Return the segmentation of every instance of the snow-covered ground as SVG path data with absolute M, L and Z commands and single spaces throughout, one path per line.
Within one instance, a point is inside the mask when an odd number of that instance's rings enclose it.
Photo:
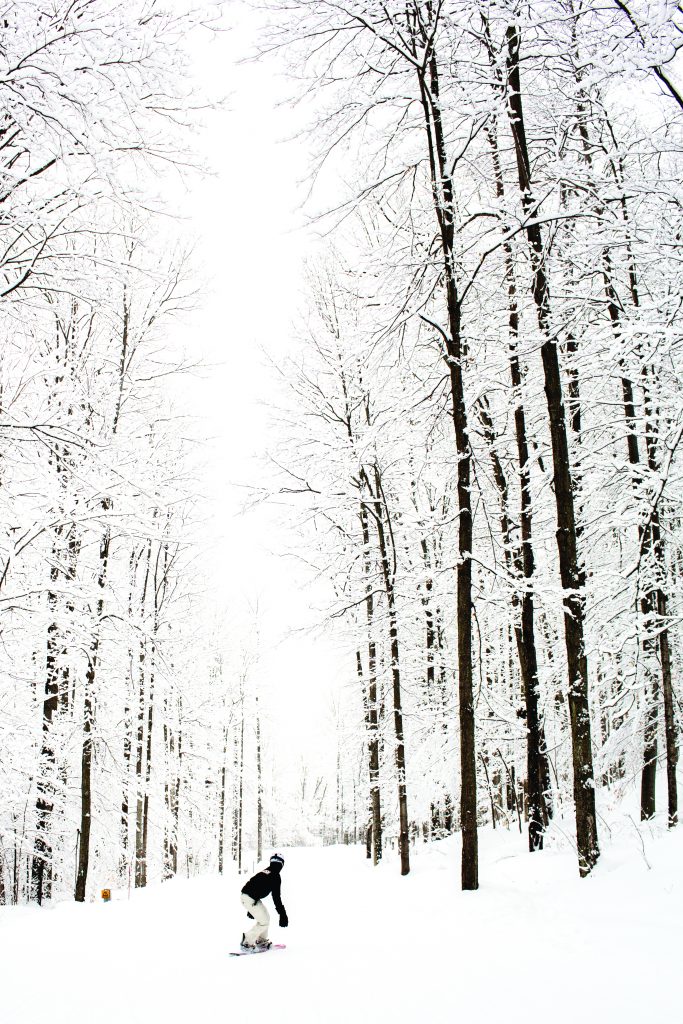
M 455 838 L 416 850 L 410 877 L 400 878 L 395 854 L 373 871 L 360 848 L 287 849 L 282 894 L 292 924 L 285 933 L 274 927 L 273 938 L 287 942 L 287 951 L 236 959 L 226 954 L 237 945 L 243 926 L 237 876 L 175 881 L 134 894 L 118 893 L 110 904 L 61 904 L 48 909 L 14 908 L 0 910 L 0 1021 L 5 1024 L 202 1024 L 259 1020 L 277 1024 L 403 1024 L 428 1021 L 504 1024 L 538 1019 L 556 1024 L 664 1024 L 681 1020 L 680 974 L 683 963 L 683 826 L 670 834 L 624 817 L 614 824 L 597 871 L 586 881 L 579 880 L 571 851 L 557 846 L 533 857 L 525 853 L 524 837 L 501 831 L 481 833 L 480 891 L 463 894 L 459 888 L 459 841 Z

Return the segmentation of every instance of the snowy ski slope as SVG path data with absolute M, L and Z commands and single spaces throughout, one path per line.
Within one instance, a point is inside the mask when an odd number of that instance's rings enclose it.
M 664 1024 L 681 1020 L 680 973 L 683 962 L 683 827 L 668 836 L 662 826 L 642 826 L 626 816 L 615 823 L 597 871 L 587 881 L 579 881 L 573 855 L 565 842 L 533 857 L 525 853 L 525 837 L 500 831 L 483 833 L 479 893 L 460 892 L 458 837 L 417 850 L 411 875 L 401 880 L 395 854 L 374 872 L 358 847 L 287 850 L 282 895 L 292 924 L 285 933 L 274 927 L 271 935 L 289 946 L 283 954 L 230 959 L 244 925 L 237 876 L 173 881 L 132 895 L 117 892 L 111 904 L 62 904 L 43 911 L 33 907 L 0 910 L 0 1021 L 4 1024 L 211 1024 L 262 1020 L 281 1024 L 405 1024 L 422 1021 L 509 1024 L 537 1019 L 558 1024 Z

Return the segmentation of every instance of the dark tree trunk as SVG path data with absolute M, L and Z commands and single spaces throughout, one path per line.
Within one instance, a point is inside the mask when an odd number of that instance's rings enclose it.
M 121 855 L 119 868 L 120 876 L 124 879 L 128 871 L 129 843 L 129 801 L 130 767 L 132 748 L 132 720 L 130 707 L 126 705 L 124 713 L 123 772 L 123 780 L 121 804 L 121 820 L 120 824 L 121 840 Z
M 92 811 L 92 736 L 96 695 L 95 689 L 100 645 L 100 627 L 104 606 L 104 591 L 107 577 L 110 543 L 110 529 L 106 526 L 100 546 L 100 570 L 98 578 L 99 595 L 96 606 L 96 621 L 93 627 L 93 634 L 85 679 L 83 735 L 81 762 L 81 814 L 79 851 L 75 898 L 79 902 L 84 902 L 86 897 L 90 850 L 90 843 Z M 104 498 L 103 507 L 105 512 L 111 508 L 110 498 Z
M 176 757 L 176 735 L 174 725 L 170 718 L 170 704 L 167 699 L 164 703 L 164 719 L 163 732 L 166 755 L 166 775 L 164 785 L 164 797 L 166 817 L 164 831 L 164 879 L 171 879 L 177 873 L 177 791 L 178 769 Z M 220 802 L 219 839 L 219 873 L 223 872 L 224 811 L 225 801 L 225 748 L 224 748 L 221 793 Z
M 53 864 L 52 857 L 51 827 L 54 804 L 54 777 L 56 757 L 52 735 L 53 720 L 58 710 L 59 692 L 57 603 L 57 594 L 51 590 L 48 594 L 48 607 L 51 620 L 47 632 L 46 676 L 42 723 L 42 740 L 39 764 L 36 807 L 36 833 L 31 868 L 33 894 L 39 905 L 51 896 Z M 57 583 L 59 572 L 54 563 L 50 571 L 51 584 Z M 57 558 L 57 551 L 53 547 L 53 560 Z
M 140 681 L 138 711 L 136 772 L 137 782 L 135 880 L 135 887 L 145 887 L 147 883 L 148 836 L 149 828 L 149 794 L 151 775 L 153 726 L 154 718 L 155 658 L 156 651 L 154 637 L 156 632 L 158 592 L 157 567 L 152 570 L 152 539 L 147 541 L 147 560 L 140 604 L 143 622 L 147 605 L 148 593 L 152 592 L 153 604 L 152 627 L 152 640 L 140 640 L 139 669 Z
M 183 755 L 182 744 L 182 699 L 178 698 L 178 705 L 177 763 L 174 783 L 171 793 L 171 817 L 172 821 L 170 846 L 171 870 L 173 875 L 177 875 L 178 867 L 178 851 L 179 817 L 180 796 L 182 773 L 182 759 Z
M 225 816 L 226 796 L 226 789 L 228 738 L 228 728 L 225 727 L 223 733 L 222 762 L 220 778 L 219 830 L 218 857 L 218 871 L 222 876 L 224 869 Z
M 421 536 L 420 543 L 425 576 L 421 599 L 425 619 L 424 624 L 426 662 L 425 667 L 425 697 L 426 705 L 435 716 L 440 719 L 440 729 L 444 743 L 448 743 L 448 731 L 447 700 L 443 654 L 443 639 L 439 607 L 434 604 L 434 573 L 441 568 L 437 546 L 430 546 L 427 536 Z M 448 778 L 441 774 L 436 781 L 437 791 L 431 805 L 431 828 L 434 834 L 442 835 L 448 831 L 446 823 L 446 805 L 450 799 L 448 792 Z M 413 484 L 414 501 L 416 510 L 419 514 L 416 485 Z M 432 514 L 436 511 L 435 507 L 430 506 Z M 435 814 L 439 822 L 435 824 Z M 437 661 L 440 669 L 437 674 Z
M 239 744 L 238 733 L 236 729 L 233 735 L 232 744 L 233 781 L 232 808 L 232 821 L 231 844 L 233 861 L 237 864 L 238 854 L 239 807 L 238 787 L 239 771 Z
M 141 860 L 141 885 L 146 887 L 147 877 L 149 818 L 149 800 L 152 758 L 152 745 L 154 710 L 154 687 L 155 683 L 154 670 L 154 645 L 152 645 L 152 663 L 150 675 L 147 709 L 147 722 L 145 762 L 142 837 Z
M 646 705 L 643 742 L 643 764 L 641 776 L 641 820 L 648 820 L 654 817 L 656 810 L 656 773 L 658 750 L 658 724 L 659 716 L 658 712 L 659 692 L 658 680 L 655 674 L 651 672 L 649 683 L 645 688 Z M 652 629 L 652 621 L 649 602 L 645 598 L 642 603 L 643 617 L 646 623 L 646 628 Z
M 441 110 L 438 66 L 433 48 L 433 34 L 420 24 L 423 42 L 430 36 L 424 60 L 417 70 L 426 130 L 435 216 L 437 220 L 443 265 L 449 330 L 444 335 L 450 378 L 452 411 L 458 460 L 457 479 L 458 513 L 457 616 L 458 671 L 461 769 L 461 796 L 460 807 L 462 838 L 461 884 L 464 890 L 478 889 L 477 795 L 474 702 L 472 675 L 472 539 L 473 533 L 470 489 L 471 459 L 462 365 L 463 349 L 461 329 L 461 308 L 454 254 L 454 198 L 452 181 L 449 170 Z
M 646 707 L 645 712 L 643 762 L 641 781 L 641 820 L 648 820 L 654 816 L 656 809 L 656 780 L 658 749 L 659 705 L 659 677 L 655 667 L 657 643 L 653 636 L 656 626 L 658 601 L 656 590 L 650 586 L 641 599 L 641 610 L 646 636 L 643 645 L 649 657 L 646 661 L 646 666 L 653 665 L 646 678 L 645 693 Z M 648 469 L 653 476 L 658 470 L 656 433 L 658 416 L 653 407 L 647 370 L 643 365 L 641 373 L 645 427 L 645 441 Z M 658 574 L 656 549 L 661 546 L 658 510 L 656 506 L 652 511 L 649 524 L 639 530 L 641 557 L 650 556 L 648 568 L 651 574 Z
M 130 861 L 130 798 L 131 776 L 130 768 L 133 748 L 133 714 L 130 703 L 134 698 L 135 690 L 134 667 L 134 653 L 133 646 L 128 647 L 128 662 L 130 666 L 129 685 L 130 693 L 127 697 L 124 718 L 123 760 L 124 764 L 121 806 L 121 854 L 119 870 L 122 879 L 129 875 Z M 131 553 L 129 563 L 129 585 L 128 618 L 132 621 L 137 565 L 141 555 L 141 549 L 134 549 Z
M 86 897 L 90 849 L 91 819 L 92 806 L 91 785 L 92 763 L 92 735 L 94 712 L 93 696 L 96 666 L 92 659 L 98 655 L 94 645 L 91 649 L 85 684 L 83 735 L 81 759 L 81 820 L 79 838 L 77 875 L 75 891 L 75 901 L 84 902 Z
M 512 531 L 508 511 L 509 495 L 506 477 L 496 450 L 494 427 L 486 402 L 481 399 L 477 405 L 492 463 L 494 479 L 501 499 L 501 529 L 508 571 L 514 579 L 520 580 L 523 576 L 528 585 L 522 591 L 521 601 L 517 592 L 513 593 L 514 628 L 522 681 L 522 691 L 527 729 L 527 781 L 529 837 L 529 851 L 543 849 L 543 831 L 547 816 L 544 782 L 547 770 L 542 763 L 546 758 L 544 737 L 538 709 L 538 681 L 534 623 L 533 595 L 530 589 L 534 571 L 533 553 L 530 542 L 530 511 L 526 507 L 526 501 L 522 497 L 522 546 L 518 545 Z M 525 531 L 525 517 L 528 511 L 528 520 Z M 525 533 L 528 542 L 525 547 Z
M 164 754 L 166 766 L 164 782 L 164 808 L 165 814 L 163 844 L 163 879 L 166 880 L 173 876 L 170 870 L 170 824 L 171 790 L 169 773 L 171 741 L 168 720 L 168 700 L 165 698 L 163 710 L 163 738 Z
M 550 302 L 540 224 L 533 219 L 534 205 L 531 187 L 530 162 L 525 131 L 519 65 L 520 36 L 518 28 L 510 25 L 507 30 L 508 111 L 515 149 L 522 202 L 528 221 L 526 230 L 533 273 L 533 294 L 540 332 L 544 340 L 541 350 L 553 456 L 555 498 L 557 510 L 557 542 L 564 601 L 565 637 L 569 679 L 568 692 L 572 749 L 578 857 L 580 874 L 584 877 L 595 865 L 599 856 L 592 753 L 587 661 L 584 642 L 585 596 L 585 576 L 579 562 L 572 473 L 570 463 L 561 374 L 557 347 L 550 320 Z
M 382 838 L 381 797 L 379 781 L 379 745 L 378 724 L 376 647 L 374 639 L 374 603 L 373 584 L 371 575 L 370 540 L 367 503 L 362 502 L 360 515 L 364 553 L 365 597 L 366 620 L 368 637 L 368 672 L 366 702 L 366 726 L 367 730 L 372 848 L 373 865 L 377 865 L 382 857 Z M 359 663 L 362 677 L 362 659 L 359 653 Z
M 236 862 L 239 874 L 241 872 L 243 851 L 242 847 L 243 839 L 243 830 L 244 750 L 244 680 L 240 676 L 239 713 L 239 724 L 234 739 L 234 772 L 235 786 L 233 810 L 233 857 Z
M 262 858 L 263 842 L 263 795 L 262 772 L 261 728 L 260 714 L 258 708 L 258 697 L 256 697 L 256 751 L 257 773 L 257 860 L 260 862 Z
M 674 827 L 678 821 L 677 788 L 677 774 L 678 748 L 675 719 L 669 635 L 667 627 L 662 627 L 659 636 L 664 708 L 665 732 L 667 759 L 668 821 L 669 827 Z M 659 623 L 665 623 L 668 617 L 667 596 L 660 587 L 657 592 Z
M 409 850 L 410 846 L 403 723 L 401 679 L 399 648 L 398 618 L 395 599 L 395 551 L 391 526 L 390 514 L 383 493 L 379 469 L 375 465 L 374 470 L 375 497 L 374 519 L 378 540 L 382 570 L 388 607 L 395 747 L 395 762 L 397 777 L 399 817 L 399 847 L 402 875 L 408 874 L 410 870 Z M 392 543 L 392 559 L 391 563 L 387 539 L 387 529 Z M 385 531 L 385 520 L 388 527 Z
M 138 660 L 139 686 L 137 716 L 136 759 L 136 785 L 137 789 L 136 810 L 135 859 L 135 888 L 144 887 L 146 883 L 145 811 L 146 797 L 145 787 L 146 771 L 146 760 L 145 729 L 147 704 L 146 697 L 147 662 L 147 641 L 140 638 Z M 140 602 L 141 616 L 144 621 L 150 576 L 152 540 L 146 544 L 146 567 Z
M 422 537 L 420 543 L 425 575 L 422 603 L 425 619 L 424 627 L 425 631 L 425 674 L 427 703 L 430 707 L 434 704 L 435 696 L 435 660 L 437 645 L 436 622 L 432 602 L 433 583 L 431 562 L 428 542 L 426 537 Z M 417 510 L 417 498 L 415 502 Z
M 656 579 L 656 586 L 649 596 L 650 604 L 653 614 L 653 622 L 658 630 L 665 733 L 666 758 L 667 762 L 668 818 L 669 828 L 677 824 L 677 767 L 678 753 L 675 727 L 674 706 L 668 626 L 668 600 L 662 584 L 668 577 L 659 509 L 656 504 L 650 514 L 650 531 Z M 647 458 L 649 472 L 655 480 L 660 469 L 656 437 L 660 415 L 658 407 L 653 407 L 651 382 L 656 386 L 656 371 L 644 367 L 641 377 L 645 413 Z M 654 721 L 658 714 L 658 701 L 653 694 L 651 706 L 651 716 Z
M 140 640 L 139 667 L 139 687 L 137 717 L 136 754 L 136 809 L 135 832 L 135 888 L 144 887 L 146 883 L 144 860 L 144 816 L 145 730 L 145 643 Z

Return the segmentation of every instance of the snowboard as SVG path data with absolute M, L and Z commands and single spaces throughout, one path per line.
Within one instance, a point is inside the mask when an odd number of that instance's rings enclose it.
M 231 952 L 228 954 L 232 957 L 247 956 L 278 950 L 283 950 L 286 948 L 285 944 L 273 943 L 272 946 L 267 949 L 241 950 L 238 952 Z

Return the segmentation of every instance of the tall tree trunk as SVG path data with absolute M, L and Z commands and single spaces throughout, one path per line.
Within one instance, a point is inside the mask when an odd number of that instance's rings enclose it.
M 163 848 L 163 879 L 166 880 L 172 877 L 170 869 L 170 824 L 171 788 L 169 772 L 170 768 L 171 746 L 171 739 L 168 718 L 168 699 L 164 699 L 163 712 L 163 727 L 162 731 L 163 737 L 164 759 L 164 825 Z
M 648 596 L 653 620 L 658 632 L 664 712 L 668 799 L 667 804 L 669 828 L 677 824 L 677 765 L 678 755 L 674 713 L 674 705 L 669 638 L 667 619 L 667 596 L 662 583 L 668 578 L 659 509 L 656 503 L 650 513 L 649 534 L 651 538 L 655 577 L 655 586 Z M 641 376 L 646 429 L 645 433 L 648 469 L 652 478 L 656 479 L 660 469 L 657 447 L 658 424 L 660 417 L 659 408 L 653 406 L 652 384 L 657 385 L 656 372 L 644 367 Z M 654 735 L 646 735 L 646 755 L 649 744 L 653 771 L 656 764 L 656 722 L 658 718 L 658 695 L 653 691 L 648 719 L 648 727 L 652 722 Z
M 410 872 L 410 846 L 403 721 L 398 619 L 395 596 L 395 549 L 392 542 L 392 562 L 390 558 L 385 522 L 391 536 L 391 523 L 389 510 L 383 493 L 379 468 L 374 466 L 374 521 L 378 539 L 379 551 L 388 609 L 395 750 L 395 764 L 397 776 L 399 819 L 399 848 L 402 876 Z
M 129 850 L 129 803 L 130 767 L 132 748 L 132 713 L 127 701 L 124 711 L 123 769 L 123 779 L 121 803 L 121 819 L 120 823 L 121 843 L 121 855 L 119 865 L 119 874 L 124 880 L 128 872 Z
M 527 719 L 527 768 L 529 811 L 529 847 L 531 851 L 543 847 L 543 827 L 552 815 L 550 772 L 544 730 L 538 707 L 538 678 L 533 583 L 535 563 L 532 538 L 531 464 L 522 389 L 523 375 L 519 355 L 519 313 L 513 251 L 510 240 L 506 239 L 503 244 L 504 265 L 508 294 L 509 365 L 514 415 L 520 489 L 521 568 L 525 583 L 522 590 L 520 632 L 518 648 Z M 495 116 L 486 134 L 491 147 L 496 197 L 502 201 L 506 198 L 498 144 L 498 120 Z M 484 25 L 487 48 L 492 69 L 495 74 L 501 96 L 505 90 L 503 77 L 495 58 L 487 20 Z
M 68 595 L 65 602 L 66 620 L 66 627 L 61 638 L 62 642 L 58 657 L 60 662 L 60 682 L 59 711 L 60 715 L 66 715 L 74 702 L 75 676 L 71 671 L 68 657 L 73 645 L 73 617 L 75 610 L 75 603 L 72 595 Z M 63 556 L 62 576 L 65 580 L 72 584 L 76 580 L 78 555 L 80 551 L 80 539 L 75 525 L 73 523 L 66 534 L 66 544 Z M 59 774 L 64 790 L 67 784 L 66 771 L 66 763 L 62 763 Z
M 222 759 L 220 778 L 219 826 L 218 859 L 218 871 L 222 876 L 224 869 L 225 824 L 226 790 L 228 735 L 228 728 L 226 725 L 223 730 Z
M 360 514 L 364 553 L 365 603 L 368 644 L 368 669 L 366 714 L 371 821 L 372 864 L 377 865 L 382 857 L 383 838 L 382 834 L 379 749 L 377 688 L 377 659 L 374 635 L 374 597 L 371 570 L 369 520 L 368 508 L 366 502 L 361 502 Z M 359 661 L 362 675 L 362 660 L 359 653 Z
M 238 809 L 237 861 L 238 873 L 242 872 L 243 848 L 243 818 L 244 796 L 244 717 L 242 713 L 240 725 L 240 741 L 239 786 Z
M 46 677 L 42 719 L 42 737 L 37 784 L 36 817 L 36 833 L 31 868 L 33 894 L 39 905 L 51 896 L 53 865 L 53 853 L 51 837 L 52 815 L 54 804 L 54 776 L 56 764 L 56 756 L 52 734 L 52 724 L 58 709 L 59 689 L 57 602 L 57 594 L 50 589 L 47 600 L 50 620 L 47 632 Z M 50 578 L 52 585 L 58 581 L 59 571 L 55 563 L 58 557 L 57 547 L 53 545 L 53 564 L 50 570 Z
M 83 735 L 81 758 L 81 814 L 79 851 L 75 898 L 79 902 L 84 902 L 86 897 L 89 862 L 92 813 L 92 736 L 96 695 L 95 689 L 100 643 L 100 626 L 104 605 L 104 591 L 107 577 L 110 543 L 110 528 L 106 526 L 100 546 L 100 571 L 98 577 L 98 585 L 100 592 L 96 607 L 96 617 L 85 679 Z M 109 498 L 103 500 L 103 508 L 106 512 L 112 506 Z
M 233 770 L 232 777 L 233 781 L 232 808 L 232 830 L 231 835 L 232 859 L 237 865 L 238 857 L 239 807 L 239 731 L 237 727 L 233 733 L 232 744 L 232 756 Z
M 173 876 L 177 875 L 178 867 L 178 848 L 180 793 L 181 788 L 183 756 L 182 735 L 182 698 L 178 696 L 178 727 L 176 748 L 177 754 L 174 783 L 171 790 L 171 822 L 170 851 L 171 871 Z
M 146 639 L 139 639 L 139 691 L 137 717 L 136 779 L 137 785 L 136 816 L 135 875 L 135 887 L 145 887 L 147 880 L 146 860 L 147 850 L 146 842 L 148 801 L 147 785 L 149 773 L 148 761 L 151 745 L 151 736 L 145 733 L 151 727 L 153 716 L 151 708 L 153 693 L 153 672 L 148 665 L 148 644 Z M 148 592 L 150 587 L 152 542 L 150 538 L 146 545 L 146 557 L 145 574 L 140 599 L 141 620 L 144 625 Z M 149 671 L 149 694 L 147 694 L 147 681 Z
M 137 715 L 136 744 L 136 807 L 135 830 L 135 888 L 144 887 L 146 883 L 144 864 L 144 848 L 143 844 L 144 824 L 144 785 L 145 761 L 145 712 L 146 708 L 145 695 L 145 657 L 146 653 L 144 640 L 139 642 L 139 685 Z
M 129 692 L 126 697 L 124 716 L 123 761 L 124 765 L 121 804 L 121 855 L 119 869 L 120 877 L 124 879 L 129 875 L 130 865 L 130 809 L 131 765 L 133 746 L 133 713 L 131 705 L 135 698 L 135 665 L 133 644 L 129 643 L 128 650 L 129 678 L 128 677 Z M 128 619 L 132 624 L 133 609 L 136 583 L 136 569 L 143 550 L 135 547 L 131 552 L 129 560 L 129 578 Z
M 235 789 L 233 809 L 233 857 L 237 864 L 239 874 L 242 869 L 243 847 L 244 766 L 244 678 L 240 675 L 239 712 L 239 725 L 235 734 L 234 753 L 234 769 Z
M 665 735 L 667 758 L 668 822 L 669 827 L 674 827 L 678 821 L 677 780 L 678 745 L 675 719 L 670 647 L 668 629 L 661 625 L 659 636 L 665 723 Z M 660 623 L 666 623 L 668 618 L 667 596 L 661 587 L 657 589 L 658 611 Z
M 5 857 L 4 848 L 0 840 L 0 906 L 4 906 L 8 903 L 7 894 L 7 890 L 5 880 Z
M 558 523 L 557 540 L 561 580 L 564 593 L 565 638 L 569 679 L 568 691 L 573 764 L 577 843 L 580 875 L 586 876 L 597 863 L 599 855 L 592 753 L 587 661 L 584 640 L 585 598 L 585 576 L 579 560 L 572 474 L 570 463 L 561 374 L 557 347 L 550 321 L 550 302 L 541 229 L 536 219 L 531 184 L 530 162 L 525 131 L 519 66 L 520 36 L 518 27 L 510 25 L 507 30 L 508 113 L 514 142 L 522 204 L 527 220 L 526 231 L 533 273 L 533 293 L 539 328 L 544 341 L 541 350 L 553 456 L 554 484 Z
M 78 855 L 77 875 L 74 898 L 78 902 L 84 902 L 86 897 L 90 850 L 92 802 L 91 787 L 92 765 L 92 736 L 94 713 L 94 686 L 96 670 L 97 644 L 96 639 L 91 648 L 85 682 L 83 733 L 81 756 L 81 810 Z
M 527 730 L 527 794 L 529 850 L 533 852 L 543 848 L 543 831 L 547 816 L 544 786 L 548 771 L 542 762 L 547 759 L 545 752 L 545 740 L 538 710 L 538 682 L 534 622 L 533 596 L 528 585 L 522 591 L 521 601 L 516 588 L 513 592 L 514 631 L 519 660 Z M 531 580 L 534 570 L 533 554 L 530 543 L 524 548 L 525 533 L 524 528 L 525 503 L 522 499 L 522 545 L 518 544 L 512 530 L 509 513 L 509 491 L 504 471 L 496 450 L 496 440 L 493 423 L 486 401 L 481 398 L 477 405 L 492 463 L 494 478 L 501 502 L 501 530 L 508 572 L 514 581 Z M 530 516 L 526 537 L 530 540 Z
M 262 858 L 263 846 L 263 790 L 262 767 L 261 730 L 261 722 L 258 704 L 258 694 L 255 699 L 256 709 L 256 745 L 257 789 L 257 861 L 260 862 Z
M 170 879 L 175 875 L 177 863 L 176 849 L 177 845 L 177 820 L 175 807 L 178 771 L 176 755 L 176 732 L 170 715 L 171 701 L 164 700 L 164 720 L 163 729 L 165 753 L 165 763 L 164 799 L 165 811 L 164 840 L 164 879 Z M 223 826 L 225 796 L 223 788 L 221 794 L 221 817 L 219 823 L 219 873 L 222 873 L 223 853 Z M 223 763 L 223 787 L 225 783 L 225 757 Z
M 454 249 L 454 191 L 449 170 L 441 110 L 439 76 L 431 27 L 421 26 L 423 42 L 429 36 L 424 62 L 417 69 L 427 139 L 434 209 L 438 225 L 444 276 L 449 331 L 443 333 L 450 376 L 452 412 L 458 461 L 457 478 L 458 513 L 457 616 L 458 672 L 461 769 L 461 791 L 460 810 L 462 837 L 461 883 L 464 890 L 478 889 L 477 791 L 474 701 L 472 671 L 472 547 L 473 531 L 470 488 L 471 456 L 462 367 L 463 349 L 460 300 Z
M 153 661 L 150 675 L 150 680 L 147 707 L 147 720 L 143 809 L 142 839 L 141 856 L 141 885 L 146 887 L 147 879 L 148 845 L 149 823 L 149 803 L 152 757 L 152 747 L 154 704 L 154 683 L 155 683 Z
M 420 546 L 424 570 L 424 583 L 421 601 L 424 612 L 425 668 L 426 698 L 429 706 L 433 705 L 435 694 L 435 661 L 437 641 L 436 634 L 436 624 L 432 601 L 433 583 L 432 570 L 428 540 L 424 535 L 420 539 Z M 417 495 L 415 501 L 416 510 L 418 510 Z M 415 493 L 416 488 L 412 486 Z

